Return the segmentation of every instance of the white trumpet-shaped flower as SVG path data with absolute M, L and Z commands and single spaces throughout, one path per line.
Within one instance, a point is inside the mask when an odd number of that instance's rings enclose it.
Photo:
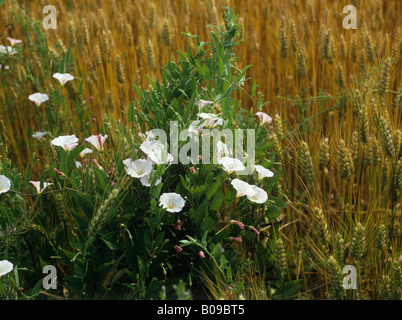
M 125 164 L 127 174 L 134 178 L 142 178 L 147 176 L 152 172 L 153 166 L 151 162 L 143 159 L 141 159 L 134 161 L 132 159 L 128 159 L 122 162 Z
M 222 119 L 216 115 L 209 113 L 201 113 L 197 116 L 205 120 L 204 124 L 202 125 L 208 128 L 212 128 L 223 125 L 224 122 L 223 119 Z
M 159 201 L 159 205 L 163 208 L 172 213 L 181 212 L 183 209 L 185 205 L 185 200 L 179 194 L 175 193 L 166 193 L 162 194 Z
M 106 136 L 98 135 L 94 135 L 86 139 L 85 140 L 85 141 L 91 144 L 99 151 L 103 150 L 103 147 L 105 142 L 108 137 L 106 134 Z
M 150 175 L 142 177 L 140 180 L 143 186 L 147 187 L 151 187 L 151 185 L 153 180 L 152 173 Z M 155 182 L 155 186 L 159 185 L 162 181 L 162 179 L 157 179 Z
M 74 135 L 68 135 L 66 136 L 61 136 L 51 141 L 51 144 L 55 146 L 61 147 L 67 152 L 72 150 L 79 145 L 78 144 L 79 139 Z
M 144 153 L 148 155 L 151 151 L 153 149 L 157 147 L 158 147 L 158 141 L 156 140 L 151 140 L 147 139 L 141 144 L 140 148 Z
M 6 39 L 10 42 L 11 46 L 14 46 L 18 44 L 22 43 L 22 40 L 16 39 L 10 38 L 12 37 L 7 37 Z
M 198 106 L 200 110 L 207 106 L 211 104 L 213 104 L 213 102 L 200 99 L 201 100 L 198 100 L 196 101 Z
M 267 169 L 260 165 L 256 165 L 255 168 L 258 174 L 258 179 L 261 180 L 265 178 L 272 178 L 274 175 L 274 173 L 268 169 Z
M 156 164 L 156 165 L 169 164 L 173 162 L 173 157 L 171 154 L 167 152 L 167 147 L 162 145 L 158 145 L 153 148 L 152 147 L 150 151 L 148 154 L 148 158 Z
M 0 194 L 5 193 L 9 191 L 11 187 L 11 181 L 6 177 L 2 175 L 0 175 Z
M 55 73 L 52 77 L 58 80 L 63 87 L 68 81 L 74 80 L 74 77 L 70 74 L 66 73 L 60 74 L 62 73 Z
M 0 261 L 0 277 L 1 277 L 7 274 L 13 270 L 13 264 L 10 262 L 6 260 L 2 260 L 4 261 Z
M 0 45 L 0 54 L 6 54 L 13 55 L 17 53 L 17 52 L 12 46 L 8 46 Z
M 251 185 L 246 182 L 243 181 L 238 179 L 235 179 L 231 181 L 232 186 L 236 189 L 237 193 L 237 197 L 242 197 L 248 195 L 254 195 L 254 191 Z
M 203 128 L 205 123 L 201 123 L 201 120 L 197 120 L 195 121 L 194 121 L 189 125 L 188 132 L 196 135 L 197 137 L 200 134 Z
M 254 193 L 246 194 L 247 198 L 252 202 L 256 203 L 261 204 L 265 203 L 268 199 L 268 195 L 267 195 L 266 191 L 256 186 L 252 185 L 251 186 L 251 187 Z
M 52 185 L 54 184 L 52 183 L 48 183 L 44 182 L 43 184 L 43 188 L 41 188 L 41 182 L 39 181 L 30 181 L 30 182 L 35 188 L 38 194 L 40 194 L 48 187 Z
M 83 158 L 88 154 L 92 154 L 93 152 L 93 150 L 88 148 L 85 148 L 84 150 L 79 153 L 81 154 L 79 154 L 81 158 Z
M 34 93 L 36 94 L 32 94 L 29 96 L 29 100 L 33 102 L 38 106 L 39 106 L 43 103 L 49 100 L 49 98 L 47 94 L 39 93 Z
M 272 117 L 263 112 L 257 112 L 256 115 L 257 116 L 259 117 L 261 125 L 263 125 L 267 123 L 272 123 Z
M 239 159 L 235 158 L 226 157 L 222 157 L 220 161 L 220 163 L 223 167 L 224 170 L 229 173 L 246 170 L 245 169 L 245 167 L 243 164 Z
M 36 133 L 32 134 L 32 137 L 40 141 L 44 139 L 44 137 L 49 133 L 45 132 L 34 132 Z
M 218 141 L 216 145 L 217 157 L 217 158 L 219 164 L 221 160 L 223 157 L 232 157 L 233 152 L 232 151 L 227 145 L 221 141 Z

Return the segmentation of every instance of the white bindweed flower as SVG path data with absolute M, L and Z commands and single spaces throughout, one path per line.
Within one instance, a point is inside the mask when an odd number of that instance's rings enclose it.
M 152 141 L 156 139 L 155 134 L 151 131 L 146 131 L 145 134 L 141 132 L 137 134 L 145 141 L 146 140 Z
M 88 148 L 85 148 L 84 150 L 79 153 L 81 154 L 79 154 L 81 158 L 83 158 L 88 154 L 92 154 L 93 152 L 93 150 Z
M 22 43 L 22 40 L 16 39 L 10 38 L 12 37 L 7 37 L 6 39 L 10 42 L 11 46 L 14 46 L 18 44 Z
M 159 201 L 160 201 L 159 205 L 163 208 L 167 210 L 169 212 L 173 213 L 182 211 L 185 205 L 185 201 L 181 196 L 181 195 L 174 193 L 165 193 L 163 194 L 162 194 Z
M 201 123 L 201 120 L 196 120 L 191 123 L 188 129 L 188 132 L 191 133 L 195 134 L 197 137 L 200 134 L 204 126 L 205 122 L 203 123 Z
M 79 145 L 78 144 L 79 139 L 74 135 L 69 135 L 67 136 L 61 136 L 51 141 L 51 144 L 55 146 L 61 147 L 67 152 L 72 150 Z
M 151 187 L 152 181 L 153 181 L 152 174 L 150 174 L 150 175 L 142 177 L 140 180 L 143 186 L 147 187 Z M 157 179 L 155 183 L 155 186 L 159 185 L 162 181 L 162 179 Z
M 32 137 L 40 141 L 45 139 L 43 138 L 49 133 L 45 132 L 34 132 L 36 133 L 32 134 Z
M 39 106 L 43 103 L 49 100 L 49 98 L 47 94 L 39 93 L 34 93 L 36 94 L 32 94 L 29 96 L 29 100 L 33 102 L 38 106 Z
M 9 191 L 11 187 L 11 181 L 6 177 L 2 175 L 0 175 L 0 194 L 5 193 Z
M 63 87 L 68 81 L 74 80 L 74 77 L 71 75 L 67 73 L 62 74 L 58 73 L 55 73 L 52 77 L 58 80 Z
M 127 174 L 134 178 L 142 178 L 147 176 L 152 172 L 153 166 L 151 162 L 143 159 L 138 160 L 134 161 L 132 159 L 128 159 L 122 162 L 125 164 Z
M 196 101 L 198 106 L 200 110 L 207 106 L 211 104 L 213 104 L 213 102 L 200 99 L 201 100 L 198 100 Z
M 251 187 L 254 192 L 252 195 L 251 193 L 246 195 L 248 199 L 252 202 L 256 203 L 261 204 L 265 203 L 268 199 L 268 196 L 266 192 L 262 189 L 256 186 L 252 185 L 251 186 Z
M 261 125 L 263 125 L 267 123 L 272 123 L 272 117 L 271 117 L 265 113 L 261 112 L 257 112 L 256 115 L 257 116 L 259 117 Z
M 241 171 L 245 170 L 245 167 L 241 161 L 236 158 L 224 157 L 222 159 L 221 157 L 220 163 L 223 167 L 226 172 L 230 173 L 238 171 Z
M 236 189 L 237 193 L 236 197 L 242 197 L 248 195 L 254 195 L 254 192 L 252 186 L 246 182 L 242 181 L 238 179 L 235 179 L 231 181 L 232 186 Z
M 2 260 L 4 261 L 0 261 L 0 277 L 1 277 L 7 274 L 13 270 L 13 264 L 10 262 L 6 260 Z
M 169 164 L 173 162 L 173 156 L 169 153 L 167 151 L 167 147 L 158 145 L 157 146 L 151 149 L 148 155 L 148 158 L 156 164 L 156 165 Z
M 41 188 L 41 182 L 39 181 L 30 181 L 30 182 L 35 188 L 38 194 L 40 194 L 44 191 L 43 190 L 52 185 L 54 184 L 52 183 L 48 183 L 44 182 L 43 184 L 43 188 Z
M 86 139 L 85 138 L 85 142 L 91 143 L 95 148 L 99 151 L 103 150 L 103 147 L 105 142 L 108 137 L 106 134 L 106 136 L 98 135 L 94 135 L 90 137 Z
M 202 125 L 208 128 L 212 128 L 223 125 L 224 122 L 223 119 L 222 119 L 216 115 L 208 113 L 202 113 L 198 114 L 198 118 L 199 117 L 205 120 L 207 120 Z
M 232 157 L 232 153 L 233 153 L 226 144 L 221 141 L 218 141 L 216 146 L 217 156 L 218 163 L 220 163 L 221 159 L 224 157 Z
M 3 53 L 1 54 L 6 54 L 13 55 L 17 53 L 17 52 L 12 46 L 8 46 L 0 45 L 0 54 Z
M 267 169 L 260 165 L 256 165 L 255 168 L 258 174 L 258 179 L 261 180 L 265 178 L 272 178 L 274 175 L 274 173 L 268 169 Z
M 153 149 L 158 147 L 158 141 L 154 140 L 150 140 L 146 139 L 141 145 L 140 148 L 144 153 L 148 155 L 152 150 Z

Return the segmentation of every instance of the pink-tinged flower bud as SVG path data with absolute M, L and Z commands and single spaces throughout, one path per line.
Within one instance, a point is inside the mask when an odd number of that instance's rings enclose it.
M 91 160 L 88 159 L 84 159 L 83 162 L 83 169 L 85 172 L 88 162 Z
M 175 224 L 175 226 L 174 226 L 176 230 L 181 231 L 182 229 L 182 225 L 185 223 L 181 221 L 177 221 Z
M 96 122 L 96 117 L 94 117 L 88 122 L 87 122 L 86 126 L 87 124 L 87 126 L 91 124 L 92 122 Z
M 94 164 L 96 165 L 99 170 L 103 170 L 103 169 L 99 164 L 97 161 L 97 159 L 93 159 Z
M 112 181 L 114 182 L 111 182 L 111 185 L 114 186 L 116 185 L 116 182 Z
M 181 253 L 183 250 L 183 248 L 177 245 L 176 244 L 175 248 L 178 253 Z
M 84 101 L 84 104 L 88 102 L 93 100 L 93 96 L 90 96 L 89 98 Z
M 54 168 L 54 172 L 59 175 L 64 177 L 66 175 L 60 171 L 56 168 Z
M 252 226 L 249 226 L 249 229 L 253 231 L 255 233 L 257 234 L 255 235 L 260 235 L 260 233 L 257 229 Z
M 200 258 L 204 259 L 205 258 L 205 254 L 201 251 L 199 253 Z
M 235 241 L 239 243 L 243 242 L 242 241 L 242 238 L 240 237 L 231 237 L 230 240 Z
M 190 170 L 191 174 L 195 174 L 196 171 L 194 167 L 191 167 Z
M 269 130 L 270 128 L 270 137 L 271 139 L 274 133 L 274 127 L 272 126 L 270 126 Z
M 134 153 L 138 153 L 139 150 L 137 149 L 133 150 L 136 152 Z
M 197 160 L 202 160 L 202 156 L 200 155 L 199 154 L 197 158 L 199 159 Z
M 240 222 L 235 220 L 231 220 L 231 224 L 235 224 L 239 226 L 241 230 L 242 229 L 243 231 L 244 227 L 244 224 Z

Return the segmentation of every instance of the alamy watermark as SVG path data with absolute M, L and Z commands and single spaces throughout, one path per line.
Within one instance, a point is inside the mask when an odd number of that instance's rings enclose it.
M 53 289 L 53 290 L 57 289 L 57 270 L 55 266 L 51 265 L 47 265 L 43 268 L 42 273 L 44 274 L 48 274 L 43 278 L 42 283 L 42 285 L 45 290 Z
M 43 23 L 42 24 L 44 29 L 46 30 L 53 29 L 57 29 L 57 12 L 56 7 L 55 7 L 51 5 L 46 5 L 41 12 L 48 15 L 43 19 Z
M 356 267 L 355 267 L 351 265 L 346 265 L 343 269 L 342 273 L 344 274 L 348 274 L 343 278 L 343 286 L 345 290 L 356 290 L 357 288 L 357 272 Z
M 344 18 L 343 23 L 343 28 L 348 29 L 357 29 L 357 13 L 356 8 L 352 5 L 348 5 L 343 8 L 343 13 L 345 14 L 349 14 Z

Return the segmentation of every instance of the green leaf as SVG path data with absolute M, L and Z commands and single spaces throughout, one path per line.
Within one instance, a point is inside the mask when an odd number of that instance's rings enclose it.
M 204 78 L 205 77 L 204 70 L 200 64 L 198 60 L 196 60 L 194 61 L 198 74 L 199 72 L 200 76 Z
M 144 239 L 145 249 L 148 250 L 152 248 L 152 244 L 149 232 L 148 230 L 145 230 L 144 235 Z
M 224 195 L 222 191 L 219 191 L 214 197 L 210 204 L 210 209 L 216 211 L 218 211 L 221 207 L 223 205 L 224 199 Z
M 94 208 L 94 206 L 89 196 L 87 196 L 87 195 L 75 192 L 72 193 L 79 207 L 85 215 L 87 219 L 91 219 L 93 214 Z
M 119 249 L 119 246 L 113 243 L 112 241 L 116 239 L 114 239 L 115 235 L 112 233 L 110 233 L 102 237 L 101 238 L 108 247 L 112 250 L 114 250 L 114 251 Z
M 131 101 L 129 105 L 127 114 L 127 118 L 129 122 L 134 122 L 135 120 L 135 106 L 134 101 Z
M 152 247 L 157 248 L 158 248 L 163 244 L 164 238 L 165 233 L 163 232 L 162 232 L 158 234 L 154 241 L 154 246 Z
M 218 191 L 220 187 L 222 182 L 222 178 L 220 177 L 219 176 L 206 193 L 207 200 L 211 200 L 211 199 Z
M 241 295 L 244 285 L 244 282 L 241 282 L 237 287 L 235 292 L 235 296 L 237 297 Z
M 281 207 L 274 205 L 273 205 L 269 207 L 265 214 L 266 214 L 267 217 L 271 219 L 275 219 L 279 217 L 281 213 Z
M 272 196 L 270 196 L 268 200 L 268 202 L 275 204 L 277 206 L 285 208 L 287 207 L 287 205 L 284 201 L 279 198 Z

